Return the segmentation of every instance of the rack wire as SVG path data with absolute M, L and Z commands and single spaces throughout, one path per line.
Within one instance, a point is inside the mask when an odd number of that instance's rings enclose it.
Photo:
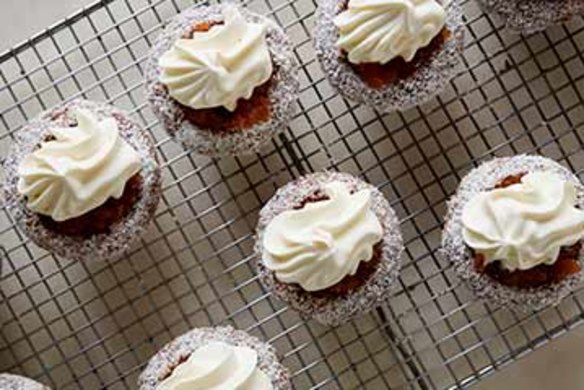
M 33 245 L 17 228 L 4 208 L 0 214 L 0 253 L 2 268 L 0 300 L 0 371 L 20 372 L 59 389 L 91 388 L 132 389 L 144 364 L 162 345 L 192 327 L 229 323 L 274 343 L 291 374 L 295 388 L 420 388 L 466 387 L 582 322 L 584 313 L 581 288 L 557 306 L 537 313 L 521 314 L 480 302 L 456 279 L 449 262 L 438 255 L 445 202 L 471 167 L 492 156 L 538 153 L 554 158 L 581 175 L 584 168 L 584 24 L 580 18 L 527 38 L 507 33 L 497 18 L 484 14 L 473 0 L 464 2 L 466 29 L 464 64 L 447 89 L 431 102 L 405 112 L 382 114 L 340 98 L 326 81 L 314 57 L 311 39 L 317 0 L 249 0 L 246 5 L 277 20 L 291 36 L 300 66 L 301 89 L 298 113 L 285 132 L 258 156 L 213 160 L 187 153 L 164 133 L 144 102 L 142 65 L 150 45 L 168 19 L 193 3 L 185 0 L 100 0 L 1 55 L 0 65 L 0 155 L 5 156 L 15 133 L 38 112 L 75 97 L 107 101 L 127 110 L 154 134 L 163 163 L 164 185 L 162 202 L 145 236 L 122 258 L 115 261 L 75 262 L 57 258 Z M 331 328 L 303 320 L 261 288 L 251 264 L 257 212 L 279 186 L 305 173 L 328 169 L 353 173 L 380 187 L 399 214 L 407 248 L 399 282 L 384 308 L 340 327 Z

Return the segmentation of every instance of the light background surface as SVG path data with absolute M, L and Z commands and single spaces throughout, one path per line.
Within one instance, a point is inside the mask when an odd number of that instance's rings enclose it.
M 481 389 L 529 389 L 533 390 L 544 389 L 579 389 L 584 388 L 584 371 L 581 367 L 584 353 L 584 327 L 572 331 L 496 373 L 480 383 L 476 388 Z M 76 10 L 92 2 L 91 0 L 0 0 L 0 52 L 28 38 L 35 33 L 67 16 Z

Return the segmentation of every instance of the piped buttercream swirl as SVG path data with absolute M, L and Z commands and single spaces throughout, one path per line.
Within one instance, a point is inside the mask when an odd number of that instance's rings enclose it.
M 379 63 L 384 64 L 397 57 L 401 57 L 407 61 L 411 61 L 419 49 L 428 45 L 432 40 L 444 27 L 446 20 L 446 12 L 443 6 L 435 0 L 350 0 L 347 9 L 335 17 L 334 22 L 339 31 L 339 37 L 335 45 L 347 53 L 349 62 L 357 64 L 362 63 Z
M 371 191 L 366 189 L 351 193 L 343 182 L 330 182 L 322 189 L 329 199 L 308 203 L 302 209 L 286 211 L 278 215 L 267 225 L 263 239 L 264 253 L 264 262 L 267 268 L 274 271 L 279 281 L 286 283 L 298 283 L 305 291 L 318 291 L 333 286 L 347 276 L 355 274 L 361 261 L 368 261 L 372 258 L 374 245 L 382 239 L 382 227 L 377 217 L 370 207 Z
M 206 390 L 271 390 L 273 387 L 268 376 L 258 368 L 258 355 L 256 351 L 248 347 L 231 345 L 223 342 L 211 342 L 193 351 L 187 360 L 176 367 L 169 377 L 165 379 L 157 386 L 157 390 L 185 390 L 189 389 Z
M 18 190 L 26 198 L 27 208 L 34 212 L 49 216 L 56 221 L 62 221 L 80 216 L 100 206 L 110 198 L 121 198 L 127 180 L 140 171 L 142 165 L 140 155 L 121 137 L 115 118 L 109 118 L 99 121 L 93 113 L 84 109 L 78 109 L 75 114 L 77 119 L 77 127 L 55 127 L 50 130 L 52 139 L 42 143 L 39 148 L 25 158 L 18 168 L 19 179 Z
M 463 238 L 466 244 L 476 252 L 483 255 L 486 263 L 499 261 L 506 270 L 526 270 L 541 264 L 553 264 L 557 259 L 562 247 L 573 245 L 584 237 L 584 212 L 576 207 L 577 197 L 575 185 L 550 172 L 531 172 L 522 177 L 521 182 L 507 187 L 482 192 L 470 199 L 463 209 L 462 217 L 463 227 Z
M 183 105 L 196 109 L 212 108 L 222 106 L 231 112 L 236 109 L 238 99 L 248 99 L 252 96 L 254 88 L 268 81 L 273 71 L 271 58 L 266 39 L 267 24 L 247 22 L 236 6 L 225 6 L 223 10 L 224 20 L 223 24 L 214 25 L 207 32 L 195 32 L 191 39 L 178 39 L 169 51 L 163 54 L 159 61 L 161 70 L 160 81 L 167 86 L 170 96 Z

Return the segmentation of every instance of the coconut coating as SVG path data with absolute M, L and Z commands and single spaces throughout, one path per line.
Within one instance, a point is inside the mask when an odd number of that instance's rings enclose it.
M 460 63 L 463 41 L 463 24 L 460 0 L 451 0 L 446 6 L 447 18 L 445 26 L 451 33 L 439 50 L 435 51 L 425 64 L 417 69 L 411 76 L 380 88 L 371 88 L 358 76 L 347 61 L 342 57 L 341 50 L 335 46 L 340 34 L 333 22 L 334 17 L 340 12 L 343 2 L 339 0 L 322 0 L 319 5 L 317 13 L 317 24 L 314 37 L 315 48 L 317 57 L 325 74 L 332 85 L 339 93 L 352 100 L 366 104 L 380 111 L 387 112 L 397 110 L 403 110 L 426 102 L 442 90 L 456 73 L 456 68 Z
M 524 311 L 537 310 L 547 306 L 556 304 L 571 291 L 581 280 L 583 275 L 582 271 L 570 276 L 558 283 L 534 288 L 525 288 L 519 289 L 503 285 L 485 275 L 478 272 L 474 268 L 471 250 L 467 246 L 463 239 L 462 211 L 466 203 L 480 192 L 493 189 L 497 183 L 506 177 L 528 172 L 547 171 L 558 175 L 567 181 L 573 182 L 577 191 L 577 206 L 584 210 L 584 188 L 576 176 L 567 169 L 554 161 L 545 157 L 529 155 L 520 155 L 512 157 L 497 158 L 485 163 L 471 171 L 462 181 L 456 193 L 448 203 L 448 209 L 442 239 L 442 254 L 453 263 L 456 273 L 478 297 L 483 298 L 495 304 L 508 306 Z M 582 265 L 584 248 L 579 255 L 579 261 Z
M 388 296 L 399 273 L 403 243 L 399 222 L 395 213 L 382 193 L 374 186 L 348 174 L 328 172 L 322 172 L 307 175 L 280 188 L 260 212 L 255 247 L 257 257 L 256 264 L 261 281 L 264 287 L 307 319 L 313 318 L 323 324 L 334 326 L 366 313 L 383 303 Z M 383 229 L 382 250 L 382 258 L 376 270 L 365 283 L 349 294 L 336 297 L 318 297 L 302 289 L 299 285 L 283 283 L 277 280 L 274 272 L 265 267 L 263 260 L 263 240 L 266 227 L 275 217 L 285 211 L 293 209 L 318 190 L 322 190 L 325 184 L 333 181 L 341 181 L 354 191 L 365 189 L 371 190 L 371 208 L 381 223 Z
M 19 226 L 29 238 L 39 246 L 59 256 L 73 260 L 110 259 L 117 257 L 130 246 L 133 241 L 137 239 L 146 227 L 153 216 L 161 196 L 161 173 L 157 162 L 155 145 L 149 133 L 139 125 L 129 119 L 127 114 L 107 104 L 83 100 L 75 100 L 57 108 L 44 112 L 30 122 L 17 134 L 15 142 L 4 164 L 6 179 L 4 186 L 4 192 L 7 208 Z M 62 113 L 72 117 L 73 109 L 84 108 L 94 113 L 99 120 L 116 115 L 120 134 L 140 155 L 142 163 L 141 175 L 142 185 L 140 196 L 130 212 L 120 221 L 112 225 L 109 232 L 85 237 L 63 235 L 48 229 L 41 223 L 40 216 L 27 208 L 25 197 L 20 194 L 17 188 L 19 177 L 18 168 L 22 161 L 38 147 L 55 125 L 52 118 Z
M 584 14 L 584 2 L 581 0 L 481 0 L 483 7 L 489 12 L 496 12 L 504 19 L 507 27 L 512 31 L 518 33 L 528 34 L 543 30 L 552 25 L 559 24 L 566 21 L 575 16 Z
M 167 344 L 153 356 L 139 378 L 138 383 L 139 390 L 155 390 L 158 384 L 169 375 L 175 367 L 186 359 L 197 349 L 211 342 L 221 341 L 231 345 L 248 347 L 256 351 L 258 355 L 258 368 L 269 377 L 274 390 L 287 390 L 292 388 L 289 377 L 288 371 L 279 361 L 274 347 L 245 332 L 229 326 L 224 327 L 214 327 L 196 328 L 180 336 Z
M 222 9 L 227 5 L 214 5 L 212 6 L 193 6 L 172 19 L 155 42 L 145 66 L 147 98 L 152 109 L 170 135 L 183 144 L 185 148 L 190 149 L 200 154 L 211 156 L 249 154 L 257 151 L 271 140 L 275 135 L 286 127 L 294 112 L 299 86 L 297 78 L 298 64 L 293 54 L 289 39 L 283 29 L 266 17 L 241 9 L 239 10 L 247 21 L 267 24 L 266 41 L 274 66 L 270 87 L 268 92 L 270 104 L 270 117 L 267 121 L 256 124 L 249 128 L 234 129 L 228 132 L 219 132 L 212 129 L 198 127 L 184 118 L 184 113 L 180 106 L 169 94 L 167 89 L 159 81 L 161 69 L 158 63 L 160 57 L 171 48 L 174 43 L 195 24 L 203 22 L 219 22 L 223 20 Z
M 4 373 L 0 375 L 0 389 L 5 390 L 50 390 L 50 388 L 44 385 L 29 378 L 17 375 Z

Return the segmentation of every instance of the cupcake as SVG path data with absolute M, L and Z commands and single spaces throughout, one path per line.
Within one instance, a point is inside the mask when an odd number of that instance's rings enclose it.
M 442 90 L 453 76 L 460 61 L 463 41 L 463 23 L 459 0 L 322 0 L 319 5 L 315 35 L 315 46 L 317 57 L 330 83 L 345 97 L 368 105 L 381 111 L 403 110 L 423 103 Z
M 512 31 L 518 33 L 528 34 L 543 30 L 552 25 L 563 23 L 573 17 L 584 14 L 584 2 L 581 0 L 481 0 L 483 7 L 489 12 L 494 12 L 504 19 L 507 27 Z
M 207 6 L 195 6 L 181 13 L 170 22 L 154 45 L 146 65 L 146 80 L 148 100 L 153 110 L 168 132 L 186 147 L 198 153 L 211 156 L 243 154 L 255 152 L 286 126 L 292 115 L 298 91 L 297 66 L 288 37 L 282 29 L 269 19 L 231 4 Z
M 442 240 L 444 255 L 451 260 L 457 273 L 478 296 L 496 304 L 505 305 L 524 310 L 535 310 L 557 303 L 574 288 L 582 278 L 581 265 L 583 255 L 582 242 L 584 235 L 584 188 L 575 175 L 554 161 L 538 156 L 519 155 L 514 157 L 494 159 L 473 170 L 463 179 L 457 192 L 449 202 L 447 215 Z
M 326 172 L 307 175 L 282 187 L 260 212 L 256 245 L 258 274 L 264 287 L 307 319 L 312 318 L 326 325 L 338 325 L 381 304 L 388 295 L 398 274 L 403 243 L 397 217 L 382 193 L 373 186 L 347 174 Z
M 289 390 L 291 386 L 287 369 L 281 365 L 272 346 L 242 331 L 229 327 L 217 327 L 215 328 L 200 328 L 194 329 L 170 342 L 152 357 L 139 379 L 138 384 L 139 390 L 220 389 L 263 390 Z
M 130 243 L 140 235 L 155 212 L 161 193 L 161 178 L 153 142 L 147 131 L 129 119 L 126 114 L 106 104 L 82 100 L 77 100 L 43 113 L 20 131 L 5 162 L 6 181 L 4 187 L 7 208 L 23 231 L 33 242 L 56 255 L 75 260 L 114 258 L 129 247 Z
M 50 388 L 44 385 L 29 378 L 23 377 L 18 375 L 3 373 L 5 374 L 0 374 L 0 389 L 7 390 L 50 390 Z

